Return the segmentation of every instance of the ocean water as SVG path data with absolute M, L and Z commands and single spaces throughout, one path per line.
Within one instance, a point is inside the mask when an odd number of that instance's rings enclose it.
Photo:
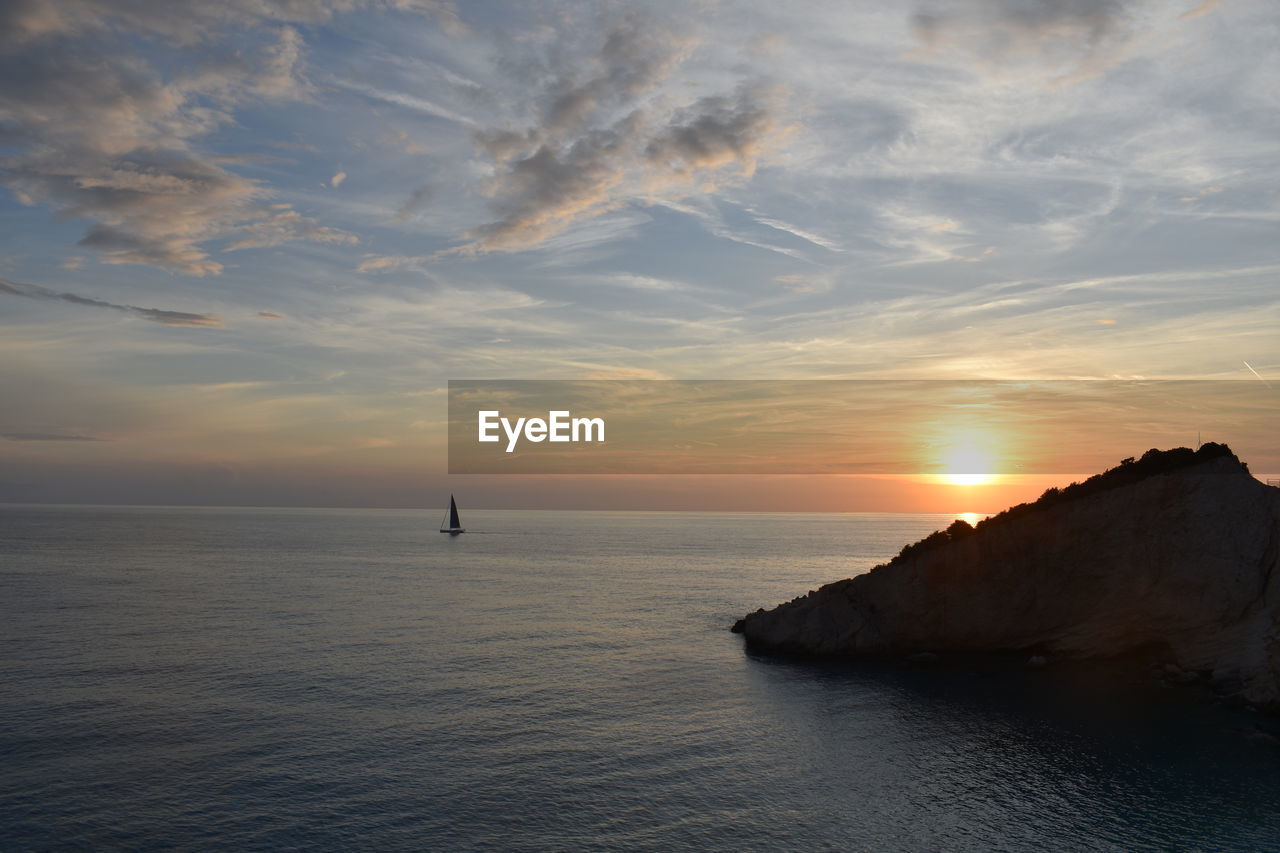
M 737 617 L 870 567 L 952 516 L 465 511 L 466 536 L 441 536 L 433 511 L 0 507 L 0 850 L 260 850 L 1247 850 L 1280 849 L 1280 747 L 1256 729 L 1249 711 L 1226 709 L 1198 690 L 1036 673 L 1008 674 L 799 662 L 749 656 L 728 628 Z

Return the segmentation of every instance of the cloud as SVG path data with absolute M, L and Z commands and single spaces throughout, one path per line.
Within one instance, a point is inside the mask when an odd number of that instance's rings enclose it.
M 794 248 L 775 244 L 743 230 L 730 227 L 722 213 L 715 205 L 707 203 L 695 203 L 706 200 L 699 199 L 676 202 L 666 199 L 656 202 L 662 206 L 693 218 L 709 233 L 717 237 L 800 260 L 805 260 L 804 254 Z M 766 223 L 772 229 L 785 231 L 789 229 L 776 229 L 771 223 Z
M 774 277 L 773 281 L 781 285 L 788 290 L 798 293 L 812 294 L 828 292 L 833 285 L 829 276 L 816 275 L 785 274 Z
M 940 4 L 936 2 L 921 6 L 912 17 L 912 30 L 927 53 L 958 51 L 989 71 L 1011 70 L 1026 71 L 1029 65 L 1049 74 L 1053 83 L 1068 83 L 1098 74 L 1121 61 L 1133 37 L 1133 22 L 1122 0 L 980 0 L 963 4 Z
M 161 80 L 135 60 L 89 54 L 66 60 L 52 55 L 0 57 L 0 69 L 22 67 L 15 74 L 0 74 L 0 111 L 9 114 L 21 153 L 0 160 L 0 178 L 24 204 L 51 203 L 63 218 L 89 218 L 93 223 L 79 245 L 103 251 L 105 262 L 153 264 L 192 275 L 216 274 L 223 268 L 198 246 L 252 213 L 252 202 L 263 193 L 259 186 L 189 149 L 188 141 L 209 131 L 226 118 L 223 112 L 191 103 L 194 92 Z
M 671 378 L 661 372 L 642 368 L 618 368 L 617 369 L 591 370 L 582 372 L 579 378 L 591 380 L 657 380 Z
M 281 320 L 285 319 L 284 315 L 275 312 L 267 311 L 259 311 L 256 316 L 260 318 L 267 319 Z
M 985 261 L 996 252 L 996 247 L 992 246 L 988 246 L 977 254 L 960 257 L 956 259 L 969 263 L 977 263 Z
M 763 215 L 752 209 L 750 212 L 755 221 L 766 226 L 785 233 L 831 252 L 841 253 L 845 251 L 844 247 L 833 239 L 776 218 Z
M 339 171 L 331 178 L 330 183 L 331 187 L 336 188 L 340 187 L 343 182 L 345 181 L 348 176 L 345 171 Z
M 224 30 L 235 27 L 249 29 L 276 22 L 306 25 L 325 23 L 337 15 L 365 9 L 402 10 L 430 15 L 444 31 L 459 35 L 467 31 L 454 3 L 447 0 L 222 0 L 212 3 L 182 3 L 171 0 L 9 0 L 0 7 L 0 50 L 13 50 L 57 37 L 119 31 L 145 33 L 185 47 L 214 39 Z
M 412 191 L 406 200 L 397 211 L 396 216 L 397 221 L 404 221 L 410 219 L 429 203 L 435 193 L 430 186 L 424 185 Z
M 1185 203 L 1197 201 L 1207 196 L 1223 192 L 1225 188 L 1217 185 L 1213 185 L 1201 189 L 1196 194 L 1188 196 L 1181 197 L 1180 201 Z
M 772 33 L 753 36 L 746 45 L 747 52 L 754 56 L 763 58 L 774 57 L 788 47 L 789 41 L 786 35 L 779 33 Z
M 425 256 L 388 256 L 372 254 L 366 254 L 364 259 L 356 268 L 356 273 L 389 273 L 404 270 L 421 270 L 431 259 Z
M 9 0 L 0 6 L 0 51 L 11 51 L 21 46 L 69 30 L 73 21 L 68 19 L 58 5 L 42 0 Z
M 51 202 L 67 218 L 88 218 L 94 221 L 78 245 L 100 251 L 104 262 L 114 264 L 150 264 L 197 276 L 220 273 L 223 267 L 197 245 L 235 227 L 237 220 L 256 215 L 249 204 L 260 194 L 257 185 L 199 157 L 145 150 L 118 157 L 99 157 L 90 152 L 54 151 L 35 151 L 30 156 L 10 159 L 0 177 L 25 203 Z
M 396 129 L 390 131 L 381 138 L 381 143 L 397 148 L 406 154 L 419 155 L 430 153 L 430 147 L 417 141 L 406 131 Z
M 586 126 L 593 112 L 601 108 L 626 103 L 651 91 L 671 74 L 693 45 L 692 40 L 651 26 L 637 16 L 617 22 L 605 36 L 598 55 L 590 58 L 581 66 L 576 61 L 574 70 L 564 69 L 553 79 L 543 111 L 544 132 L 555 137 L 577 132 Z
M 354 234 L 335 228 L 320 225 L 316 219 L 304 216 L 287 205 L 273 205 L 269 211 L 257 215 L 256 220 L 236 227 L 236 231 L 247 235 L 230 243 L 225 247 L 225 251 L 272 247 L 299 240 L 342 245 L 355 245 L 360 241 Z
M 1183 13 L 1180 17 L 1183 19 L 1190 19 L 1206 15 L 1215 10 L 1220 4 L 1222 0 L 1204 0 L 1199 5 Z
M 221 317 L 215 314 L 197 314 L 117 304 L 75 294 L 55 291 L 41 286 L 0 278 L 0 292 L 41 301 L 59 301 L 84 306 L 109 309 L 126 313 L 154 322 L 170 326 L 212 328 L 222 328 Z
M 527 156 L 514 160 L 495 178 L 493 189 L 502 215 L 500 219 L 474 229 L 468 234 L 474 251 L 516 251 L 534 246 L 580 219 L 596 215 L 622 202 L 622 195 L 619 191 L 629 160 L 634 157 L 634 137 L 640 116 L 634 113 L 614 126 L 577 139 L 564 148 L 545 143 Z
M 267 143 L 272 147 L 282 150 L 297 151 L 306 151 L 312 153 L 319 153 L 319 148 L 312 144 L 293 141 L 282 141 L 278 140 Z
M 471 127 L 478 127 L 477 123 L 474 119 L 422 98 L 416 96 L 372 86 L 358 82 L 340 79 L 333 79 L 332 84 L 370 98 Z
M 616 273 L 611 276 L 600 278 L 592 277 L 593 281 L 646 291 L 655 291 L 668 292 L 690 290 L 690 286 L 684 282 L 630 273 Z
M 355 238 L 293 213 L 280 214 L 267 204 L 270 189 L 229 169 L 236 161 L 203 153 L 198 144 L 210 133 L 233 122 L 235 111 L 243 106 L 311 97 L 313 90 L 303 74 L 305 44 L 294 24 L 316 23 L 357 8 L 381 6 L 452 15 L 443 4 L 349 0 L 233 0 L 223 3 L 195 4 L 139 0 L 26 0 L 4 5 L 0 17 L 0 180 L 22 204 L 52 206 L 60 218 L 89 221 L 81 246 L 99 251 L 105 263 L 152 265 L 192 276 L 219 275 L 224 266 L 211 256 L 208 243 L 231 239 L 230 249 L 277 245 L 290 239 L 350 244 Z M 340 171 L 331 182 L 337 187 L 346 175 Z M 154 40 L 142 50 L 138 40 Z
M 743 86 L 732 96 L 717 95 L 705 97 L 678 113 L 674 121 L 648 142 L 644 152 L 647 163 L 658 171 L 659 177 L 672 176 L 691 178 L 696 172 L 734 165 L 747 175 L 753 174 L 762 145 L 774 123 L 772 99 L 776 92 L 765 87 Z
M 534 247 L 570 226 L 633 201 L 705 191 L 722 175 L 751 176 L 765 147 L 778 136 L 781 89 L 761 84 L 742 84 L 733 92 L 706 95 L 676 108 L 669 104 L 680 92 L 668 84 L 694 43 L 633 16 L 615 23 L 599 40 L 598 53 L 550 62 L 541 78 L 547 81 L 534 96 L 534 121 L 523 128 L 494 128 L 476 134 L 477 145 L 495 166 L 489 189 L 498 218 L 467 232 L 468 243 L 457 251 L 472 254 L 495 251 L 511 252 Z
M 104 439 L 86 435 L 38 432 L 0 432 L 0 437 L 12 441 L 103 441 Z

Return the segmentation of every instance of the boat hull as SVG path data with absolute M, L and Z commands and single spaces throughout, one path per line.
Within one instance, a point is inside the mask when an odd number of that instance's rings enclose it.
M 452 536 L 456 536 L 466 531 L 462 528 L 441 528 L 440 531 L 442 533 L 446 533 Z

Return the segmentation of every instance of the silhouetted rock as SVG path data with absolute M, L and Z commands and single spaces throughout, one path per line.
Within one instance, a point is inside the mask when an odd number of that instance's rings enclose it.
M 1053 658 L 1102 658 L 1144 654 L 1176 666 L 1176 680 L 1195 680 L 1203 672 L 1216 684 L 1235 684 L 1243 701 L 1280 710 L 1280 490 L 1259 483 L 1224 445 L 1208 444 L 1198 450 L 1153 451 L 1081 483 L 1047 492 L 1039 501 L 1014 507 L 971 528 L 961 521 L 906 548 L 891 561 L 862 576 L 833 583 L 783 605 L 746 616 L 734 626 L 753 649 L 814 656 L 858 657 L 985 652 L 1015 652 Z

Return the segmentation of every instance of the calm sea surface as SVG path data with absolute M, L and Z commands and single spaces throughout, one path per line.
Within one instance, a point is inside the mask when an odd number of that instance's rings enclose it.
M 807 664 L 747 656 L 728 626 L 739 616 L 865 569 L 953 516 L 600 513 L 465 511 L 466 536 L 441 536 L 435 512 L 247 509 L 55 508 L 0 506 L 0 849 L 715 850 L 1280 850 L 1280 748 L 1255 730 L 1251 713 L 1225 710 L 1194 690 L 1069 682 L 1051 672 L 986 676 L 964 671 Z

